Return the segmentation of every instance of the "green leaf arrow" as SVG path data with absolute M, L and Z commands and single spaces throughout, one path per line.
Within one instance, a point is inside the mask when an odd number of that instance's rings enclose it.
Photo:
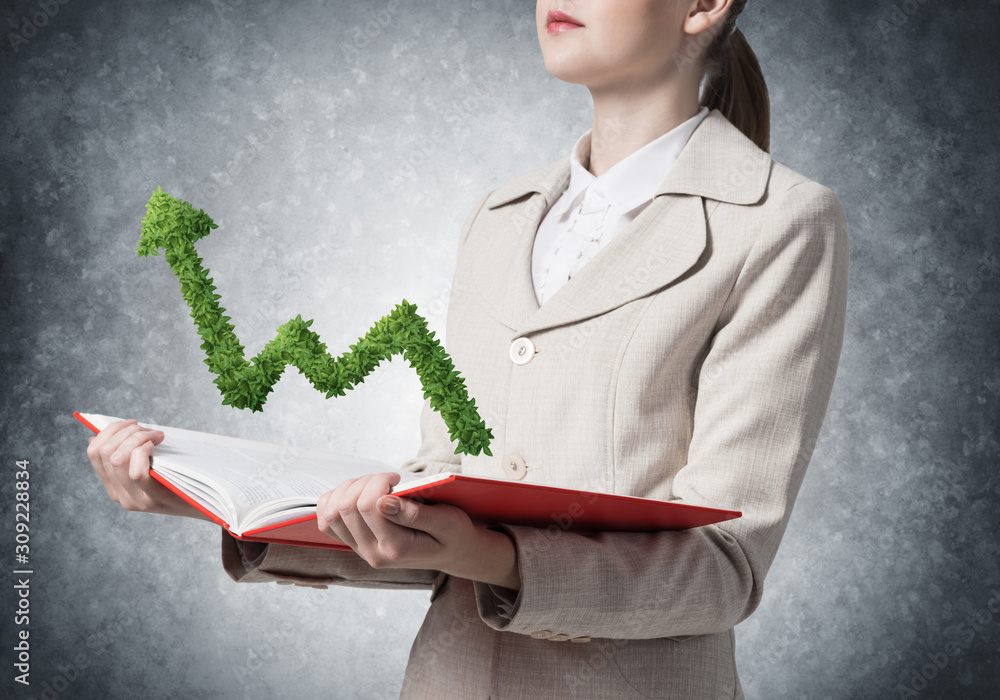
M 326 352 L 320 337 L 308 327 L 313 323 L 298 316 L 278 327 L 276 336 L 249 362 L 245 357 L 245 350 L 218 301 L 220 297 L 193 245 L 218 226 L 206 213 L 157 189 L 148 202 L 137 251 L 140 258 L 158 254 L 163 249 L 165 259 L 180 282 L 182 294 L 191 311 L 214 380 L 224 398 L 223 404 L 259 412 L 287 364 L 294 365 L 326 398 L 342 395 L 361 382 L 381 361 L 403 354 L 420 379 L 424 395 L 448 427 L 450 438 L 458 443 L 455 453 L 490 455 L 491 430 L 483 423 L 461 377 L 448 354 L 428 330 L 426 321 L 405 299 L 379 321 L 346 352 L 335 358 Z M 453 377 L 444 384 L 440 377 Z

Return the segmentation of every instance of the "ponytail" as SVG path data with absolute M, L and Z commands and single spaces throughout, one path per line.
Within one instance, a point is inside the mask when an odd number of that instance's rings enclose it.
M 736 17 L 731 11 L 720 34 L 721 38 L 709 48 L 705 66 L 707 79 L 700 102 L 701 106 L 719 110 L 728 120 L 765 152 L 769 152 L 770 132 L 770 108 L 767 86 L 756 56 L 743 34 L 735 25 Z M 740 10 L 745 3 L 736 2 Z

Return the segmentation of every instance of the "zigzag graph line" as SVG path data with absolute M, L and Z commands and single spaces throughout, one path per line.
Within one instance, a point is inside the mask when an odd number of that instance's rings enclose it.
M 279 327 L 276 335 L 251 362 L 219 302 L 220 296 L 195 250 L 194 243 L 219 226 L 204 212 L 157 189 L 148 202 L 137 250 L 138 256 L 159 255 L 162 248 L 167 262 L 180 283 L 182 294 L 191 311 L 209 367 L 224 398 L 223 404 L 259 412 L 287 365 L 295 366 L 325 398 L 341 395 L 363 381 L 381 361 L 401 353 L 420 378 L 424 396 L 445 421 L 451 439 L 459 444 L 454 454 L 489 455 L 492 433 L 482 420 L 459 372 L 432 332 L 428 332 L 427 323 L 405 299 L 379 321 L 346 352 L 335 358 L 328 353 L 319 336 L 308 327 L 314 322 L 297 316 Z

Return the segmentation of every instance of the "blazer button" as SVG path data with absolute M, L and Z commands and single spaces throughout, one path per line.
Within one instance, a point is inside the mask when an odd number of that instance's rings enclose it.
M 531 633 L 530 637 L 537 639 L 547 639 L 552 636 L 552 632 L 548 630 L 539 630 Z
M 569 642 L 583 643 L 592 641 L 589 636 L 582 636 L 580 637 L 570 638 Z
M 516 454 L 512 453 L 504 455 L 502 464 L 505 475 L 512 479 L 520 480 L 524 478 L 527 472 L 527 468 L 523 458 Z
M 536 351 L 533 343 L 528 337 L 520 337 L 515 340 L 510 347 L 509 354 L 512 361 L 518 365 L 524 365 L 531 361 Z
M 559 642 L 567 640 L 571 638 L 565 634 L 556 634 L 548 637 L 548 641 L 555 641 Z

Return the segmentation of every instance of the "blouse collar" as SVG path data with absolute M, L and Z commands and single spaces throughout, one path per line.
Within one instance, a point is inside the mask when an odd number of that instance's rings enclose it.
M 589 163 L 592 128 L 587 131 L 577 139 L 570 153 L 570 178 L 565 195 L 568 210 L 576 206 L 589 188 L 593 187 L 608 199 L 619 214 L 625 214 L 652 199 L 658 187 L 665 177 L 691 135 L 709 112 L 708 107 L 701 107 L 698 113 L 673 129 L 641 147 L 596 178 L 582 163 Z

